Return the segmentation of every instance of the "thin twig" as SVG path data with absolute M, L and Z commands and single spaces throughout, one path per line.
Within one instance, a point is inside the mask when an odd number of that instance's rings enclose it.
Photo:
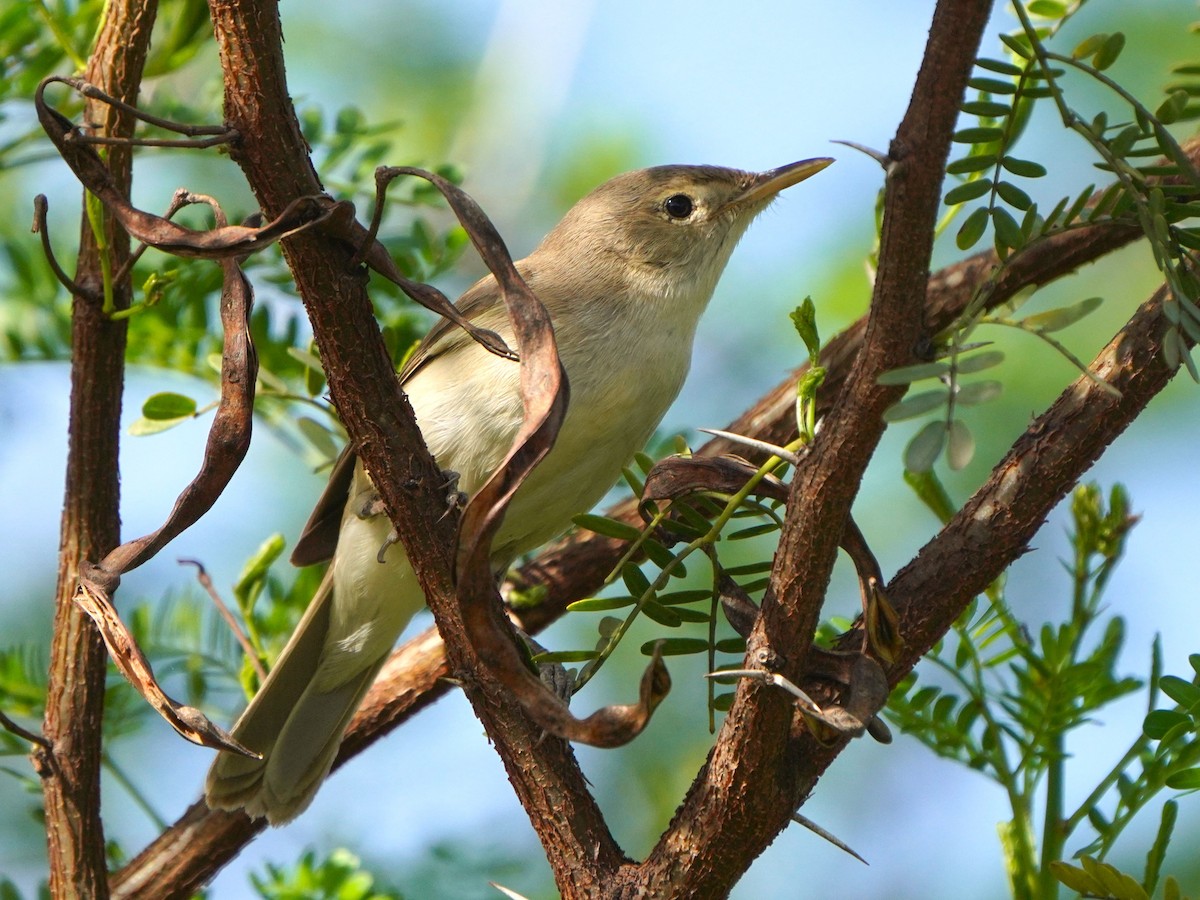
M 72 295 L 80 297 L 98 304 L 102 299 L 100 292 L 80 285 L 63 270 L 56 258 L 50 241 L 47 224 L 48 201 L 45 195 L 39 194 L 34 199 L 34 221 L 32 230 L 39 235 L 44 255 L 55 277 Z
M 0 711 L 0 724 L 4 729 L 33 744 L 41 747 L 46 750 L 51 750 L 52 746 L 50 741 L 42 735 L 28 730 L 23 727 L 7 716 L 4 712 Z
M 53 76 L 50 80 L 71 87 L 83 96 L 106 104 L 148 124 L 181 134 L 195 136 L 203 135 L 220 137 L 222 142 L 230 142 L 238 136 L 237 131 L 226 125 L 194 125 L 177 122 L 154 115 L 110 95 L 95 85 L 82 78 Z M 137 143 L 135 139 L 122 137 L 115 137 L 107 140 L 87 138 L 90 142 L 132 145 Z
M 195 559 L 180 558 L 176 561 L 182 565 L 191 565 L 196 567 L 198 581 L 208 594 L 217 610 L 242 648 L 255 670 L 261 682 L 266 680 L 267 673 L 258 655 L 240 624 L 216 589 L 203 564 Z

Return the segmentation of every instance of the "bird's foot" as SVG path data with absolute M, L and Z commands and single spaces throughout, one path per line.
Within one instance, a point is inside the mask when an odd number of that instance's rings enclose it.
M 466 493 L 458 489 L 460 473 L 446 469 L 443 473 L 447 479 L 443 486 L 446 491 L 446 509 L 439 521 L 452 513 L 465 507 L 469 499 Z
M 540 662 L 533 658 L 548 651 L 528 634 L 518 628 L 518 635 L 526 645 L 531 656 L 531 664 L 536 668 L 540 681 L 552 693 L 568 705 L 573 694 L 576 677 L 576 671 L 566 669 L 560 662 Z

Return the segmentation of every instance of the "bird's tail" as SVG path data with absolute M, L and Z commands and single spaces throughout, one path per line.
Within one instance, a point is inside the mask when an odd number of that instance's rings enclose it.
M 291 820 L 308 806 L 331 768 L 346 727 L 387 656 L 386 652 L 351 678 L 325 691 L 316 678 L 330 623 L 332 577 L 327 575 L 283 653 L 249 706 L 235 724 L 232 734 L 239 742 L 263 755 L 259 761 L 226 752 L 219 753 L 206 778 L 205 795 L 210 808 L 231 810 L 243 807 L 251 817 L 265 817 L 273 826 Z

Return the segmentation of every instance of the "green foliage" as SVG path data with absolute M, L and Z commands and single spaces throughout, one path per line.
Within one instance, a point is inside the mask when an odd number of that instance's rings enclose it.
M 1082 865 L 1078 867 L 1058 860 L 1050 865 L 1056 879 L 1068 888 L 1079 892 L 1082 896 L 1098 898 L 1105 900 L 1149 900 L 1153 889 L 1148 889 L 1134 878 L 1111 865 L 1084 855 L 1080 860 Z M 1163 883 L 1163 900 L 1188 900 L 1173 877 L 1168 876 Z
M 809 444 L 815 434 L 816 424 L 816 395 L 826 376 L 826 369 L 820 365 L 820 338 L 816 321 L 815 306 L 811 297 L 805 297 L 804 301 L 789 315 L 808 353 L 808 370 L 798 379 L 796 408 L 797 432 L 803 444 Z
M 664 655 L 707 654 L 709 670 L 735 667 L 745 651 L 745 641 L 731 632 L 718 613 L 720 605 L 719 581 L 723 575 L 734 580 L 747 595 L 761 594 L 766 588 L 770 562 L 724 569 L 718 560 L 714 544 L 723 536 L 732 541 L 777 531 L 782 525 L 777 503 L 754 500 L 747 489 L 732 496 L 705 495 L 671 502 L 669 510 L 655 511 L 641 531 L 621 521 L 598 516 L 577 516 L 576 524 L 600 534 L 630 542 L 625 554 L 605 583 L 611 584 L 620 578 L 627 593 L 590 598 L 570 604 L 570 612 L 605 612 L 626 610 L 622 618 L 604 615 L 597 623 L 598 639 L 594 649 L 544 653 L 534 658 L 539 662 L 586 662 L 575 678 L 574 690 L 579 691 L 611 657 L 638 617 L 643 615 L 661 627 L 672 630 L 693 627 L 705 635 L 660 637 L 642 643 L 640 653 L 649 656 L 659 647 Z M 699 550 L 709 559 L 709 588 L 695 588 L 681 582 L 688 577 L 687 558 Z M 710 727 L 716 727 L 712 714 L 728 705 L 716 695 L 716 682 L 709 682 Z M 657 570 L 652 579 L 634 560 L 643 554 Z M 629 471 L 626 478 L 640 497 L 641 478 Z M 760 470 L 758 478 L 780 470 L 779 459 Z M 654 461 L 644 456 L 637 461 L 642 472 L 649 472 Z M 730 527 L 748 519 L 761 521 L 749 527 Z
M 574 691 L 581 690 L 615 651 L 640 615 L 666 629 L 681 629 L 694 625 L 705 637 L 685 636 L 657 637 L 642 644 L 639 651 L 649 657 L 658 648 L 665 655 L 706 654 L 709 672 L 738 667 L 745 652 L 745 642 L 718 612 L 722 605 L 723 578 L 750 603 L 767 589 L 770 561 L 727 567 L 718 560 L 717 543 L 723 539 L 731 543 L 774 534 L 782 528 L 781 502 L 751 496 L 763 478 L 782 476 L 789 465 L 780 457 L 796 454 L 810 441 L 815 429 L 816 394 L 825 376 L 819 364 L 820 342 L 813 301 L 808 297 L 789 316 L 804 345 L 810 366 L 797 385 L 797 418 L 799 437 L 756 471 L 742 489 L 731 495 L 707 492 L 673 500 L 659 509 L 643 508 L 644 526 L 640 529 L 622 521 L 592 514 L 575 517 L 575 524 L 606 537 L 627 542 L 630 546 L 604 583 L 608 586 L 620 579 L 627 593 L 583 599 L 568 606 L 570 612 L 605 612 L 626 610 L 623 617 L 603 616 L 597 624 L 598 639 L 594 648 L 541 653 L 535 662 L 586 662 L 574 679 Z M 654 467 L 653 457 L 638 453 L 635 469 L 625 469 L 625 479 L 636 498 L 642 495 L 645 475 Z M 683 582 L 689 575 L 686 559 L 699 551 L 708 558 L 708 587 L 699 589 Z M 727 710 L 732 692 L 717 694 L 718 682 L 708 681 L 709 729 L 715 729 L 715 712 Z M 637 560 L 643 556 L 657 571 L 652 579 Z M 679 457 L 691 457 L 691 450 L 681 440 L 677 448 Z
M 1091 297 L 1069 306 L 1017 319 L 1010 314 L 1030 296 L 1013 297 L 999 312 L 986 313 L 1002 275 L 1018 256 L 1067 231 L 1100 224 L 1124 224 L 1140 228 L 1171 291 L 1163 307 L 1170 324 L 1163 348 L 1170 366 L 1184 365 L 1199 380 L 1187 346 L 1200 336 L 1200 283 L 1192 273 L 1200 230 L 1183 224 L 1200 209 L 1191 199 L 1200 187 L 1200 179 L 1166 125 L 1200 115 L 1188 102 L 1200 65 L 1176 68 L 1183 80 L 1167 87 L 1166 97 L 1152 110 L 1105 74 L 1126 47 L 1121 33 L 1091 35 L 1066 55 L 1049 49 L 1055 36 L 1083 3 L 1014 3 L 1021 30 L 1001 36 L 1008 59 L 980 58 L 969 86 L 976 92 L 961 108 L 975 123 L 956 132 L 954 139 L 966 152 L 946 165 L 953 182 L 943 200 L 952 210 L 940 227 L 945 228 L 958 212 L 966 212 L 956 234 L 957 247 L 968 251 L 982 240 L 989 226 L 1000 265 L 979 288 L 960 320 L 936 339 L 936 359 L 948 361 L 941 372 L 921 371 L 910 379 L 939 378 L 941 388 L 901 400 L 887 413 L 890 421 L 921 417 L 940 409 L 940 421 L 927 422 L 912 439 L 904 455 L 908 471 L 927 472 L 945 452 L 950 469 L 962 469 L 974 455 L 974 440 L 968 427 L 957 414 L 960 407 L 987 402 L 1000 395 L 1000 382 L 962 384 L 963 363 L 984 344 L 971 341 L 976 327 L 987 324 L 1016 328 L 1038 337 L 1094 381 L 1096 376 L 1052 334 L 1071 325 L 1098 308 L 1102 298 Z M 1062 197 L 1048 212 L 1040 208 L 1021 183 L 1046 176 L 1047 167 L 1020 155 L 1017 146 L 1038 103 L 1054 106 L 1065 128 L 1081 136 L 1096 154 L 1096 166 L 1116 179 L 1098 195 L 1091 184 L 1075 196 Z M 1129 111 L 1129 119 L 1110 122 L 1108 114 L 1085 115 L 1070 104 L 1065 77 L 1070 70 L 1108 89 Z M 890 383 L 908 383 L 902 369 Z
M 1001 828 L 1013 896 L 1047 898 L 1055 896 L 1054 876 L 1072 887 L 1070 867 L 1052 865 L 1061 859 L 1067 844 L 1086 823 L 1094 837 L 1076 852 L 1104 859 L 1134 816 L 1165 788 L 1190 789 L 1200 760 L 1200 654 L 1190 659 L 1198 674 L 1190 681 L 1161 675 L 1160 653 L 1156 642 L 1151 663 L 1150 708 L 1142 734 L 1133 738 L 1123 756 L 1073 811 L 1063 806 L 1067 735 L 1092 721 L 1099 710 L 1143 686 L 1140 680 L 1116 674 L 1116 663 L 1124 641 L 1124 620 L 1102 615 L 1102 596 L 1135 520 L 1123 489 L 1115 486 L 1106 503 L 1098 487 L 1079 487 L 1073 497 L 1072 559 L 1066 562 L 1071 578 L 1070 613 L 1058 624 L 1045 623 L 1035 637 L 1012 615 L 999 584 L 990 590 L 986 601 L 976 600 L 955 625 L 951 637 L 937 646 L 926 659 L 948 677 L 951 687 L 921 686 L 914 675 L 893 693 L 887 712 L 892 721 L 938 754 L 983 773 L 1005 789 L 1013 817 Z M 1168 803 L 1140 890 L 1153 893 L 1174 821 L 1175 805 Z M 1153 710 L 1159 690 L 1180 704 L 1171 710 Z M 1035 822 L 1053 823 L 1038 835 Z
M 401 900 L 402 894 L 391 890 L 377 887 L 375 877 L 361 867 L 360 859 L 344 848 L 337 848 L 326 857 L 320 859 L 311 851 L 305 853 L 294 867 L 286 868 L 267 863 L 265 875 L 251 874 L 251 881 L 259 897 L 265 900 Z
M 14 883 L 8 877 L 0 876 L 0 900 L 23 900 L 24 897 Z M 50 900 L 51 896 L 49 889 L 48 882 L 44 881 L 39 885 L 36 897 L 40 900 Z

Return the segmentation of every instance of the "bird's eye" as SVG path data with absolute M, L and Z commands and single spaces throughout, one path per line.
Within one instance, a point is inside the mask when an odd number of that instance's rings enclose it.
M 684 194 L 677 194 L 669 197 L 664 201 L 664 209 L 671 218 L 678 219 L 684 219 L 691 215 L 694 207 L 692 199 L 688 196 Z

